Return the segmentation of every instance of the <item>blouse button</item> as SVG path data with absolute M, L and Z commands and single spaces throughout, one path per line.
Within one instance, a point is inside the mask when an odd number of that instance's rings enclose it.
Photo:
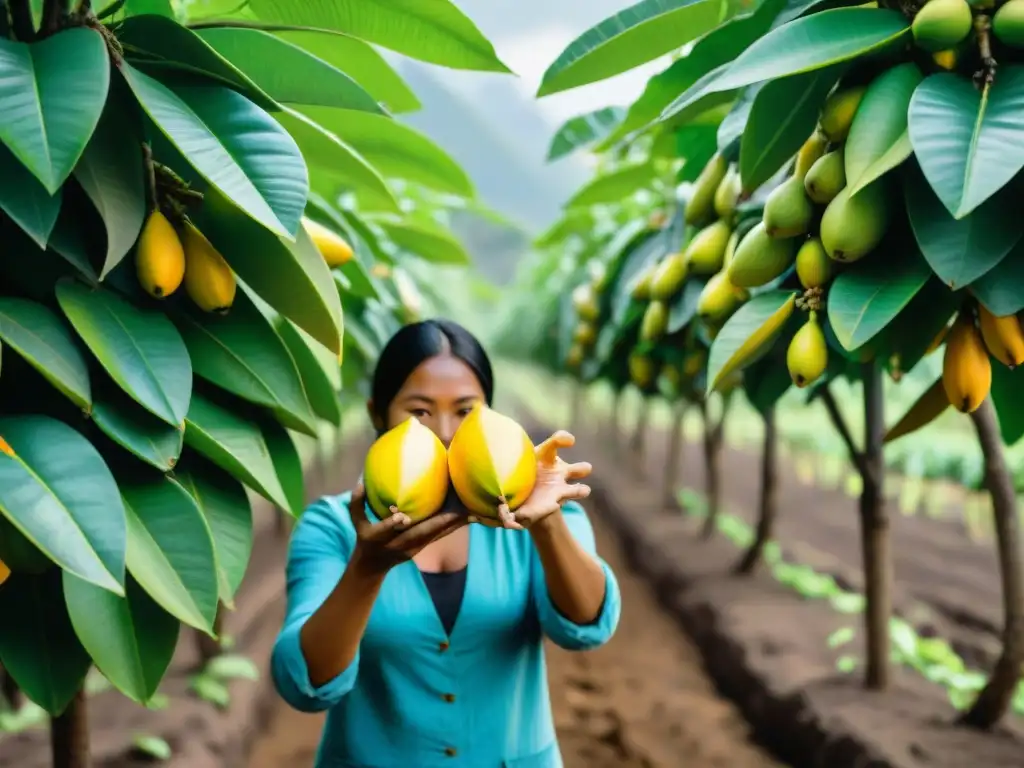
M 457 752 L 457 750 L 453 747 L 448 746 L 445 750 L 445 754 L 450 757 L 452 757 L 456 756 Z
M 445 693 L 442 698 L 445 702 L 450 703 L 454 702 L 455 698 L 454 694 L 449 693 Z
M 448 650 L 451 644 L 447 641 L 441 641 L 438 646 L 439 652 L 444 652 Z

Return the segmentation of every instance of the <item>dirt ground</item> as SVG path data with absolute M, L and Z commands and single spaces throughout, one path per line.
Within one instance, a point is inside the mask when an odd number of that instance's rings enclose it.
M 747 768 L 759 768 L 780 765 L 747 740 L 747 726 L 733 706 L 719 697 L 702 669 L 699 654 L 672 619 L 660 608 L 645 583 L 626 566 L 620 546 L 600 520 L 594 520 L 599 550 L 619 575 L 624 609 L 617 634 L 604 648 L 584 653 L 569 653 L 551 645 L 547 651 L 555 721 L 566 768 Z M 280 703 L 263 738 L 254 745 L 249 768 L 309 768 L 312 764 L 324 717 L 300 714 Z

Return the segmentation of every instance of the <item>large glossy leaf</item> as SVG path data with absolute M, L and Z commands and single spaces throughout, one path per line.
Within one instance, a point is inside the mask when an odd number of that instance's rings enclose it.
M 0 634 L 0 662 L 28 698 L 53 716 L 61 714 L 81 687 L 92 662 L 76 636 L 63 603 L 61 571 L 54 569 L 39 575 L 13 573 L 0 590 L 0 615 L 18 618 L 4 622 L 4 630 Z
M 288 320 L 278 315 L 275 322 L 277 332 L 288 348 L 301 376 L 302 384 L 314 413 L 319 417 L 336 426 L 340 425 L 342 415 L 338 391 L 341 387 L 340 374 L 340 366 L 337 356 L 331 353 Z
M 475 193 L 472 183 L 465 171 L 453 158 L 423 133 L 393 119 L 371 113 L 315 107 L 302 107 L 301 112 L 354 148 L 371 164 L 387 178 L 398 178 L 423 184 L 429 188 L 465 197 L 473 197 Z
M 288 41 L 262 30 L 237 27 L 218 27 L 199 30 L 199 36 L 225 58 L 240 69 L 271 97 L 281 103 L 316 105 L 382 113 L 382 108 L 367 91 L 346 73 Z
M 857 349 L 883 331 L 926 283 L 931 273 L 928 264 L 913 245 L 900 243 L 900 248 L 884 245 L 857 264 L 857 268 L 842 273 L 835 278 L 828 292 L 827 313 L 837 340 L 847 350 Z
M 112 594 L 65 572 L 63 576 L 63 589 L 68 613 L 76 634 L 100 671 L 122 693 L 138 703 L 145 703 L 154 695 L 171 661 L 178 639 L 180 624 L 176 618 L 162 609 L 132 577 L 127 578 L 125 597 Z
M 744 190 L 755 190 L 771 178 L 790 160 L 817 125 L 821 105 L 841 74 L 842 66 L 839 65 L 768 82 L 757 92 L 741 138 L 739 167 Z
M 714 0 L 642 0 L 605 19 L 576 38 L 547 69 L 536 94 L 540 97 L 609 78 L 638 66 L 679 48 L 716 25 L 720 18 L 720 4 Z
M 62 189 L 51 195 L 42 184 L 11 152 L 4 144 L 0 143 L 0 208 L 41 248 L 45 248 L 59 216 L 62 200 Z
M 275 114 L 276 119 L 296 140 L 310 168 L 311 186 L 316 190 L 326 183 L 332 186 L 355 191 L 373 203 L 374 208 L 396 213 L 401 210 L 392 190 L 377 169 L 352 146 L 301 113 L 287 108 Z
M 669 335 L 679 332 L 695 317 L 700 294 L 706 284 L 706 280 L 694 279 L 688 279 L 679 295 L 671 303 L 668 322 L 666 330 Z
M 874 8 L 838 8 L 801 17 L 773 30 L 752 44 L 708 87 L 708 92 L 728 90 L 768 80 L 809 71 L 849 61 L 898 43 L 910 31 L 909 22 L 899 11 Z
M 116 384 L 108 380 L 97 385 L 91 416 L 97 427 L 108 437 L 127 451 L 164 473 L 174 468 L 182 450 L 184 430 L 182 426 L 172 426 L 153 415 L 126 395 Z
M 48 193 L 55 194 L 70 174 L 85 148 L 100 118 L 110 85 L 110 63 L 105 43 L 97 31 L 77 26 L 30 44 L 0 38 L 0 106 L 4 119 L 0 123 L 0 139 L 43 185 Z M 68 61 L 75 61 L 74 67 L 68 67 Z
M 77 343 L 71 331 L 59 316 L 43 305 L 29 300 L 12 297 L 0 297 L 0 340 L 26 360 L 55 387 L 86 412 L 92 407 L 92 392 L 86 358 Z
M 120 100 L 111 98 L 90 141 L 74 171 L 75 177 L 103 220 L 106 232 L 106 250 L 99 276 L 101 280 L 130 252 L 141 231 L 146 213 L 142 149 L 133 152 L 130 148 L 140 145 L 140 138 L 134 129 L 135 123 L 127 118 Z
M 215 555 L 209 527 L 194 500 L 182 486 L 172 479 L 154 472 L 151 476 L 140 474 L 121 479 L 121 488 L 127 513 L 128 533 L 127 565 L 132 575 L 152 598 L 165 610 L 186 624 L 202 631 L 211 631 L 217 610 L 218 586 Z
M 192 371 L 187 349 L 174 325 L 161 311 L 140 309 L 114 293 L 103 288 L 92 289 L 72 279 L 63 279 L 57 284 L 56 293 L 60 306 L 75 330 L 114 381 L 137 402 L 159 418 L 174 426 L 181 424 L 188 409 L 192 380 Z
M 230 609 L 234 609 L 234 597 L 243 579 L 251 554 L 253 542 L 253 524 L 251 507 L 244 486 L 232 476 L 215 465 L 191 454 L 175 473 L 175 478 L 190 494 L 203 514 L 211 532 L 216 558 L 220 601 Z
M 308 174 L 301 152 L 291 135 L 258 106 L 234 90 L 217 86 L 178 86 L 172 89 L 125 63 L 121 70 L 147 114 L 201 176 L 255 220 L 276 234 L 289 238 L 295 236 L 308 193 Z
M 555 133 L 550 144 L 547 159 L 550 162 L 570 154 L 578 149 L 598 141 L 606 136 L 620 124 L 627 111 L 621 107 L 610 106 L 579 115 L 566 121 Z
M 126 536 L 124 510 L 115 480 L 98 452 L 78 431 L 51 418 L 33 415 L 0 418 L 0 434 L 11 450 L 0 450 L 0 512 L 35 546 L 64 569 L 98 586 L 119 594 L 123 594 Z
M 771 290 L 757 295 L 741 306 L 726 322 L 714 340 L 710 350 L 707 371 L 708 391 L 712 390 L 728 376 L 753 364 L 769 352 L 794 312 L 795 292 L 783 290 Z
M 288 501 L 278 479 L 268 448 L 261 432 L 257 425 L 196 392 L 193 397 L 187 420 L 185 439 L 186 444 L 270 501 L 282 508 L 288 508 Z
M 421 106 L 417 97 L 396 71 L 373 46 L 358 38 L 349 35 L 318 30 L 285 30 L 276 32 L 278 36 L 298 46 L 349 75 L 367 90 L 383 107 L 396 114 L 418 111 Z
M 565 208 L 586 207 L 602 203 L 612 203 L 631 196 L 640 189 L 645 189 L 658 179 L 658 173 L 655 165 L 650 160 L 622 166 L 610 172 L 596 176 L 576 192 L 565 204 Z
M 978 91 L 969 79 L 950 73 L 935 74 L 924 80 L 915 91 L 909 107 L 909 133 L 914 152 L 930 184 L 954 218 L 963 218 L 1008 183 L 1024 166 L 1024 127 L 1018 118 L 1024 109 L 1024 66 L 1009 66 L 1001 69 L 993 86 Z
M 905 176 L 904 189 L 908 216 L 921 252 L 936 275 L 952 289 L 960 289 L 980 278 L 998 265 L 1024 235 L 1024 221 L 1019 214 L 1020 192 L 1005 188 L 962 219 L 955 219 L 935 194 L 916 163 L 912 163 Z
M 221 196 L 210 191 L 206 194 L 203 210 L 203 231 L 246 285 L 278 312 L 292 320 L 331 351 L 340 354 L 343 319 L 340 299 L 329 268 L 304 228 L 300 228 L 293 243 L 276 236 L 266 230 Z
M 462 245 L 448 229 L 418 219 L 391 217 L 376 217 L 372 220 L 382 229 L 390 240 L 400 248 L 418 256 L 429 262 L 441 264 L 465 265 L 471 263 L 471 258 Z
M 916 64 L 907 61 L 884 72 L 871 82 L 859 104 L 844 145 L 845 176 L 853 194 L 903 162 L 912 152 L 907 126 L 909 104 L 915 90 L 923 76 Z
M 193 312 L 179 316 L 176 321 L 189 353 L 195 374 L 248 401 L 268 408 L 287 425 L 312 436 L 316 435 L 315 420 L 295 363 L 287 347 L 268 320 L 262 315 L 244 291 L 239 291 L 230 312 L 222 316 Z
M 991 396 L 998 414 L 998 420 L 1003 441 L 1008 445 L 1015 445 L 1024 435 L 1024 404 L 1021 397 L 1021 386 L 1024 382 L 1024 369 L 1019 367 L 1013 370 L 1001 365 L 992 365 L 992 375 Z
M 498 58 L 492 45 L 467 16 L 451 0 L 432 0 L 428 3 L 418 0 L 335 0 L 331 2 L 294 2 L 290 0 L 250 0 L 249 6 L 262 21 L 343 32 L 417 59 L 449 68 L 498 72 L 510 71 Z
M 995 316 L 1005 316 L 1024 310 L 1024 239 L 1022 239 L 998 264 L 970 286 L 972 292 Z
M 302 462 L 294 442 L 284 427 L 274 419 L 260 419 L 261 430 L 278 477 L 288 503 L 286 510 L 296 517 L 302 514 L 305 504 L 305 488 Z

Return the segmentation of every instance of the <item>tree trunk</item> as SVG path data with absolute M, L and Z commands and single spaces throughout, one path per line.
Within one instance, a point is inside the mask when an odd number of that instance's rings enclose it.
M 882 370 L 875 360 L 863 365 L 865 436 L 865 448 L 863 454 L 863 484 L 859 507 L 861 522 L 862 554 L 865 579 L 867 650 L 867 662 L 865 674 L 865 687 L 872 690 L 883 690 L 889 685 L 890 645 L 889 624 L 892 608 L 891 540 L 883 487 L 884 469 L 882 450 L 885 427 Z
M 995 409 L 989 396 L 971 415 L 984 456 L 986 487 L 991 494 L 1000 571 L 1004 619 L 1001 654 L 987 683 L 971 707 L 960 720 L 961 724 L 980 729 L 990 729 L 1002 719 L 1010 707 L 1021 676 L 1021 666 L 1024 661 L 1024 577 L 1021 566 L 1019 525 L 1013 480 L 1006 462 Z
M 703 538 L 708 539 L 714 535 L 717 529 L 717 524 L 720 508 L 720 468 L 721 448 L 726 404 L 723 402 L 723 411 L 717 424 L 712 420 L 706 402 L 702 405 L 704 421 L 704 433 L 703 440 L 705 467 L 705 492 L 707 513 L 701 534 Z
M 0 695 L 7 703 L 12 711 L 17 711 L 21 704 L 21 696 L 19 687 L 14 679 L 7 670 L 0 666 Z
M 663 494 L 663 506 L 666 511 L 677 508 L 677 498 L 679 471 L 683 460 L 684 432 L 683 427 L 687 406 L 686 402 L 680 399 L 673 406 L 673 417 L 670 431 L 667 455 L 664 469 Z
M 629 448 L 635 472 L 642 476 L 646 475 L 644 463 L 646 451 L 646 444 L 650 405 L 650 400 L 645 394 L 641 401 L 639 413 Z
M 217 612 L 215 618 L 213 628 L 216 638 L 210 636 L 203 632 L 196 630 L 197 646 L 201 666 L 205 666 L 208 662 L 223 652 L 221 637 L 222 637 L 223 617 L 224 607 L 222 603 L 219 603 Z M 281 516 L 285 513 L 280 512 Z
M 87 711 L 87 700 L 84 690 L 79 690 L 63 713 L 50 719 L 52 768 L 89 768 L 91 762 L 89 752 L 89 737 Z
M 764 437 L 761 467 L 761 483 L 759 513 L 755 538 L 738 563 L 734 571 L 739 574 L 752 575 L 761 561 L 765 545 L 771 540 L 777 513 L 778 497 L 778 483 L 777 434 L 774 406 L 764 414 Z

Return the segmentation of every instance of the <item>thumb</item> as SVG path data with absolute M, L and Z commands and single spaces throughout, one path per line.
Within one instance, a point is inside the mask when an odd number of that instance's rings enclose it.
M 544 441 L 535 449 L 538 461 L 543 464 L 554 464 L 558 458 L 558 450 L 561 448 L 568 448 L 573 446 L 575 442 L 575 438 L 568 432 L 561 430 L 556 432 Z

